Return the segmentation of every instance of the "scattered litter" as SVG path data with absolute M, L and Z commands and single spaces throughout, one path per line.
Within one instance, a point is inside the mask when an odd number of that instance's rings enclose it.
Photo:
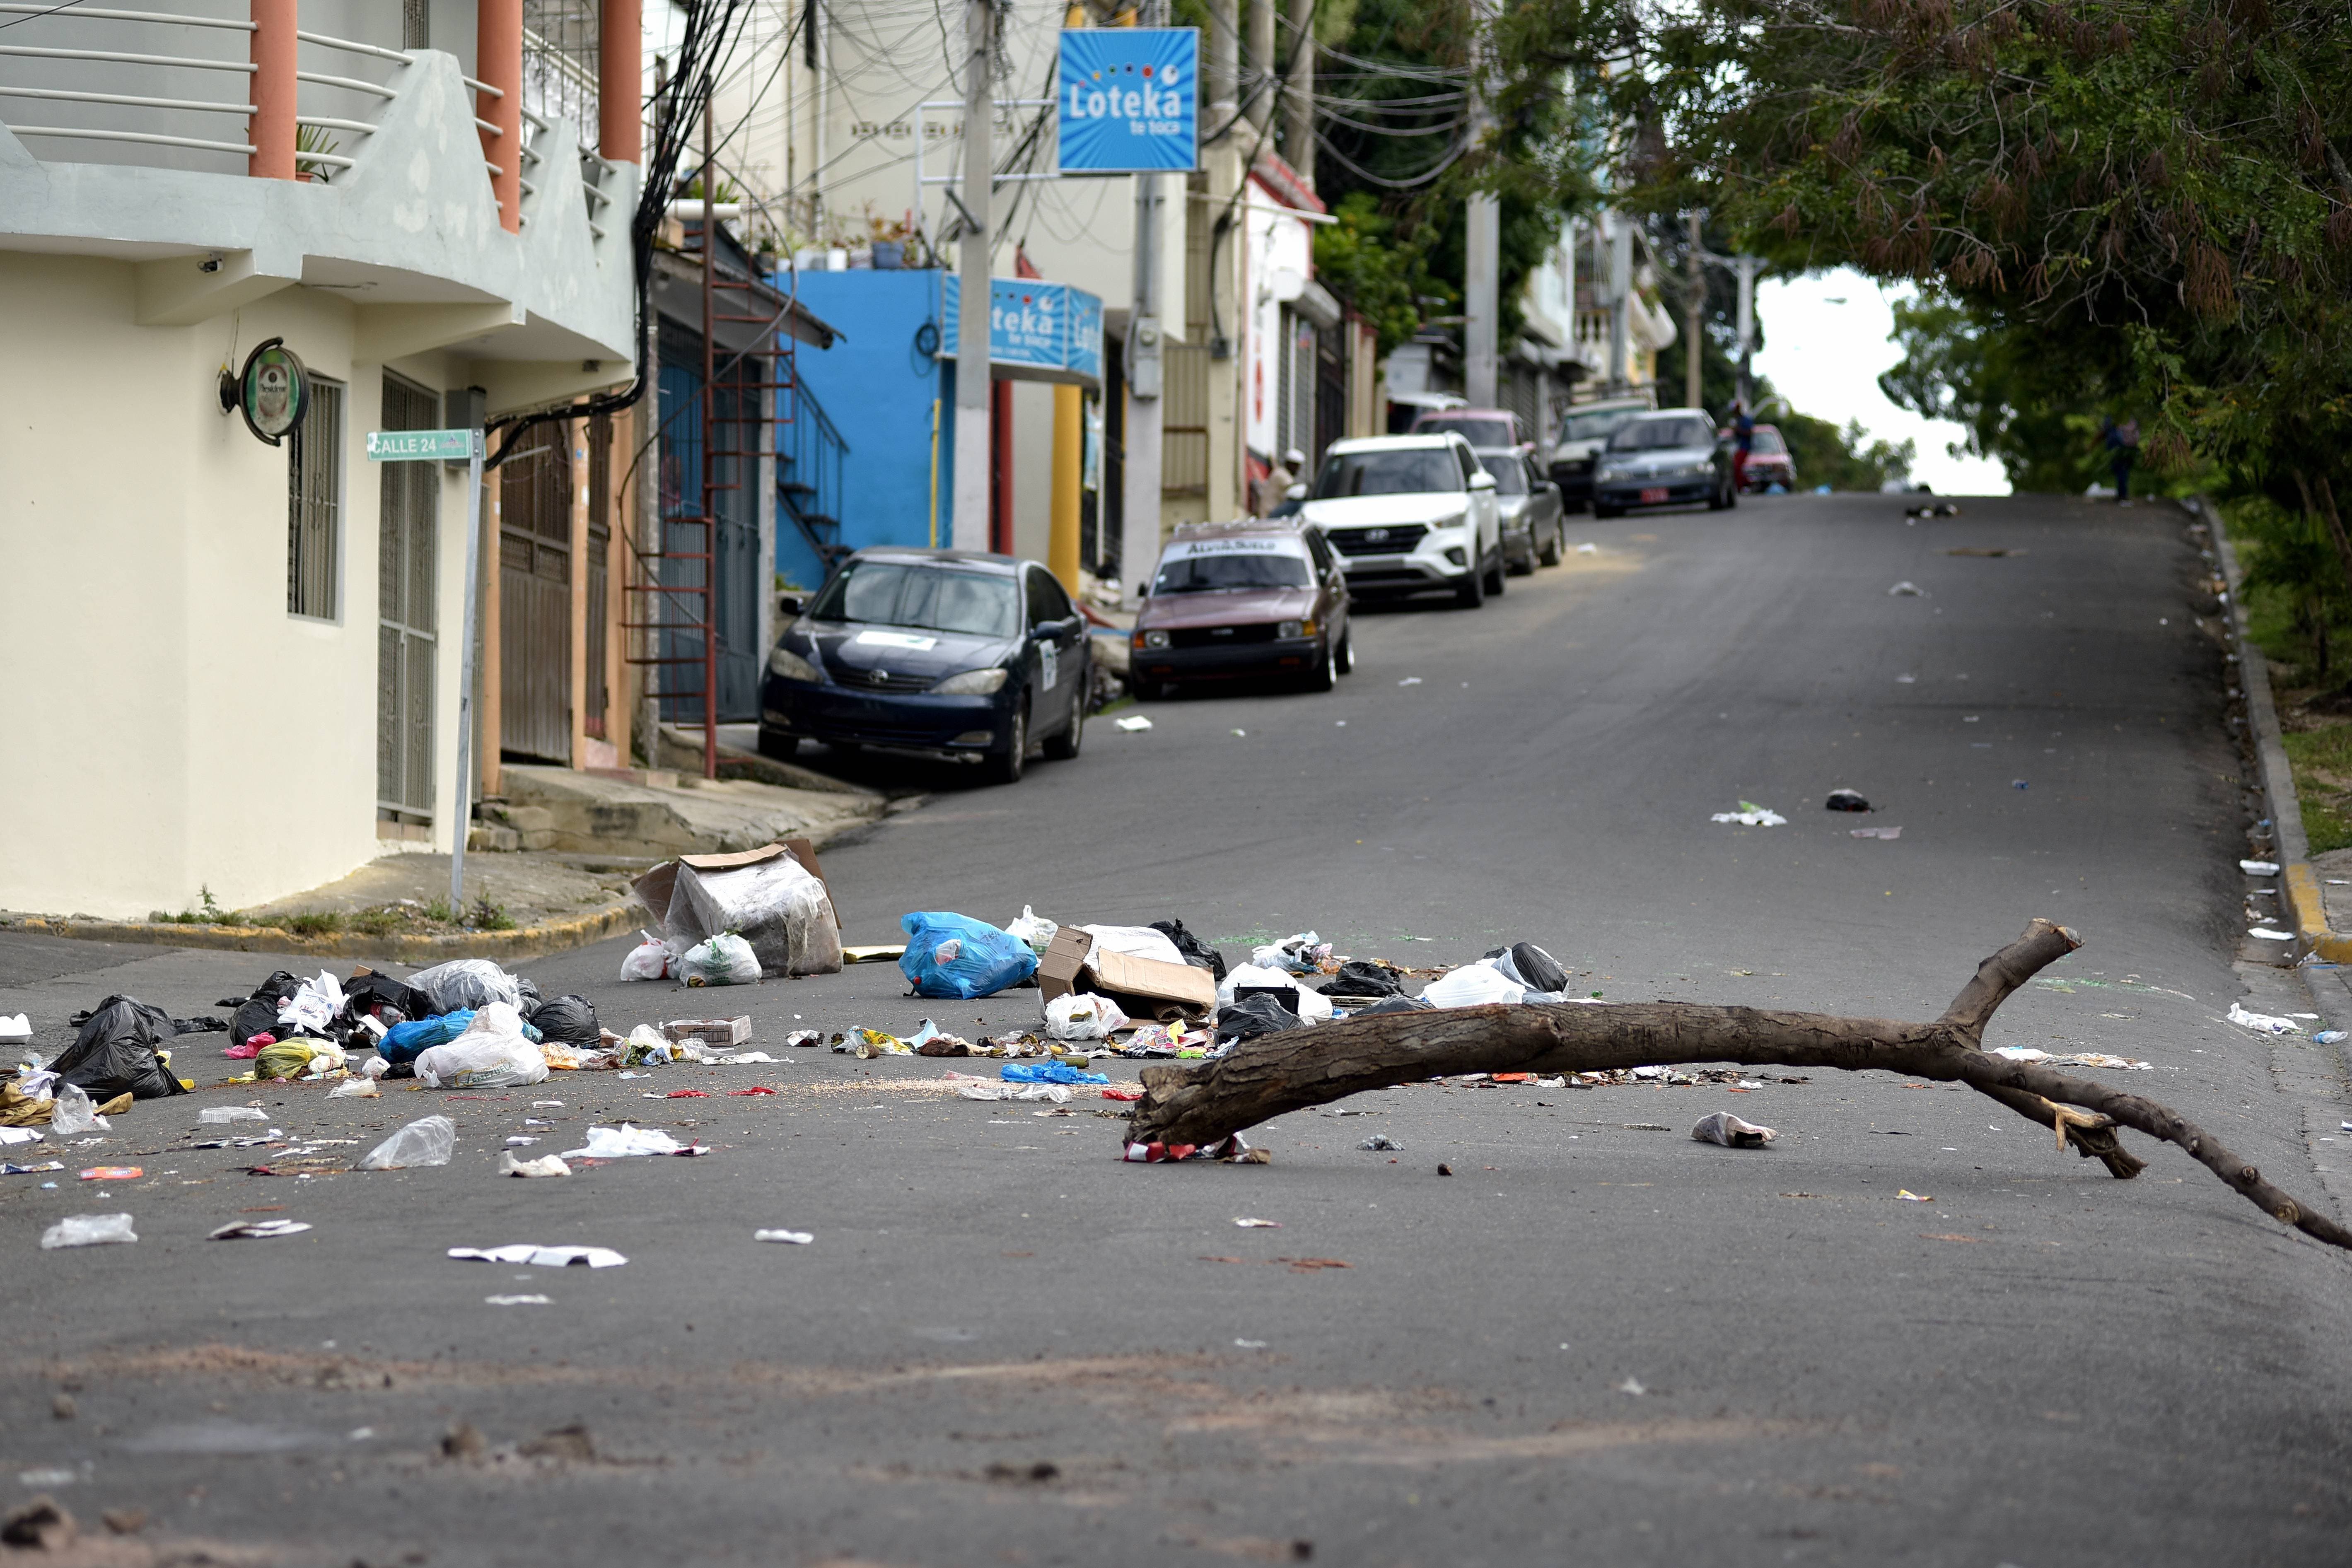
M 0 1040 L 29 1040 L 32 1033 L 27 1014 L 19 1013 L 15 1015 L 0 1015 Z
M 671 1020 L 659 1025 L 660 1036 L 674 1044 L 691 1040 L 729 1049 L 749 1042 L 751 1032 L 751 1020 L 747 1015 L 731 1018 Z
M 709 1091 L 695 1088 L 687 1088 L 670 1091 L 659 1097 L 667 1099 L 685 1098 L 704 1098 L 710 1097 Z
M 446 1043 L 435 1045 L 417 1053 L 412 1067 L 418 1082 L 433 1089 L 480 1089 L 526 1086 L 545 1081 L 550 1072 L 544 1051 L 524 1033 L 525 1024 L 513 1005 L 491 1000 L 478 1009 L 462 1032 Z
M 813 1233 L 801 1232 L 785 1229 L 759 1229 L 754 1232 L 755 1241 L 803 1245 L 811 1244 L 814 1239 Z
M 1888 590 L 1889 596 L 1927 596 L 1925 591 L 1910 581 L 1905 580 L 1897 583 Z
M 1916 674 L 1902 674 L 1895 677 L 1896 684 L 1916 684 L 1917 679 Z
M 690 947 L 678 963 L 679 974 L 688 987 L 696 988 L 758 983 L 763 976 L 760 962 L 751 944 L 739 935 L 722 931 Z
M 1645 1396 L 1648 1388 L 1636 1378 L 1629 1376 L 1614 1387 L 1615 1391 L 1634 1396 Z
M 1007 934 L 1021 941 L 1034 953 L 1042 956 L 1051 944 L 1059 928 L 1055 922 L 1036 915 L 1032 906 L 1024 904 L 1021 916 L 1008 923 L 1004 928 Z
M 1120 730 L 1132 733 L 1148 731 L 1154 727 L 1152 722 L 1147 716 L 1136 715 L 1116 720 L 1116 727 Z
M 1743 800 L 1738 802 L 1738 810 L 1735 811 L 1714 813 L 1711 820 L 1716 822 L 1765 827 L 1785 825 L 1787 819 L 1772 810 Z
M 2242 859 L 2239 863 L 2242 872 L 2254 875 L 2276 875 L 2281 870 L 2279 863 L 2258 860 Z
M 1071 991 L 1045 1001 L 1045 1034 L 1052 1039 L 1077 1041 L 1105 1040 L 1115 1030 L 1126 1027 L 1129 1021 L 1126 1014 L 1108 998 L 1093 993 Z
M 357 1167 L 362 1170 L 386 1170 L 448 1165 L 454 1150 L 455 1125 L 447 1115 L 429 1115 L 405 1125 L 367 1155 Z
M 44 1250 L 137 1241 L 132 1217 L 128 1214 L 71 1216 L 64 1218 L 43 1232 L 40 1244 Z
M 620 977 L 625 980 L 658 980 L 669 977 L 676 961 L 676 956 L 663 940 L 641 930 L 642 942 L 624 957 Z
M 499 1306 L 531 1305 L 551 1304 L 551 1299 L 542 1294 L 502 1294 L 485 1297 L 486 1304 Z
M 498 1169 L 499 1176 L 517 1177 L 542 1177 L 563 1176 L 572 1174 L 571 1168 L 560 1155 L 551 1155 L 533 1159 L 518 1159 L 511 1151 L 502 1151 Z
M 2141 1071 L 2154 1071 L 2151 1063 L 2098 1052 L 2085 1052 L 2058 1055 L 2030 1047 L 2009 1046 L 1993 1049 L 1990 1053 L 2011 1061 L 2031 1064 L 2044 1064 Z
M 2312 1037 L 2317 1044 L 2330 1045 L 2339 1043 L 2347 1038 L 2347 1031 L 2341 1030 L 2330 1030 L 2318 1032 Z
M 1253 1350 L 1267 1348 L 1268 1341 L 1237 1338 L 1233 1341 L 1235 1347 Z
M 1731 1148 L 1761 1148 L 1779 1136 L 1776 1130 L 1748 1122 L 1727 1112 L 1717 1112 L 1701 1118 L 1693 1128 L 1691 1135 L 1695 1141 L 1707 1142 Z
M 1885 841 L 1894 841 L 1899 839 L 1903 829 L 1899 826 L 1887 827 L 1870 827 L 1849 830 L 1849 835 L 1860 839 L 1872 839 Z
M 1245 729 L 1235 727 L 1229 732 L 1234 736 L 1239 737 L 1245 737 L 1247 733 Z
M 1832 790 L 1827 798 L 1825 809 L 1832 811 L 1866 812 L 1873 810 L 1866 799 L 1858 792 L 1849 789 L 1841 788 Z
M 1576 546 L 1576 553 L 1590 555 L 1598 555 L 1599 548 L 1596 543 L 1588 541 Z
M 1233 1221 L 1237 1227 L 1246 1228 L 1281 1228 L 1281 1222 L 1254 1218 L 1237 1218 Z
M 763 1085 L 756 1085 L 744 1089 L 726 1092 L 731 1097 L 760 1096 L 773 1096 L 780 1092 L 774 1088 Z
M 1906 1189 L 1898 1189 L 1897 1197 L 1899 1200 L 1923 1203 L 1936 1201 L 1931 1195 L 1919 1195 Z
M 1401 687 L 1417 685 L 1423 684 L 1423 677 L 1410 676 L 1400 679 L 1396 684 Z
M 83 1181 L 122 1181 L 142 1179 L 144 1175 L 143 1167 L 133 1166 L 102 1166 L 82 1170 L 77 1178 Z
M 544 1246 L 537 1244 L 510 1244 L 487 1249 L 451 1248 L 446 1255 L 454 1260 L 542 1266 L 583 1266 L 595 1269 L 621 1266 L 628 1260 L 622 1254 L 608 1249 L 583 1246 Z
M 657 1128 L 643 1128 L 626 1123 L 614 1126 L 594 1125 L 588 1129 L 584 1147 L 562 1152 L 563 1159 L 610 1159 L 667 1155 L 689 1155 L 708 1153 L 707 1147 L 698 1144 L 681 1145 L 667 1132 Z
M 1111 1082 L 1107 1074 L 1084 1072 L 1058 1061 L 1036 1064 L 1007 1063 L 999 1071 L 1003 1082 L 1013 1083 L 1071 1085 L 1107 1085 Z
M 2247 1010 L 2242 1004 L 2232 1001 L 2227 1015 L 2228 1021 L 2262 1032 L 2273 1035 L 2301 1031 L 2300 1026 L 2290 1019 L 2259 1014 Z
M 24 1165 L 0 1161 L 0 1176 L 9 1176 L 62 1171 L 65 1167 L 63 1162 L 55 1160 L 38 1164 Z M 1115 1092 L 1107 1091 L 1107 1096 Z M 56 1184 L 45 1184 L 52 1186 Z
M 2281 941 L 2293 941 L 2296 939 L 2295 933 L 2267 927 L 2255 927 L 2249 930 L 2248 935 L 2253 938 Z
M 1906 509 L 1904 516 L 1910 519 L 1923 519 L 1960 515 L 1961 509 L 1958 504 L 1947 501 L 1939 503 L 1924 503 Z
M 89 1097 L 79 1087 L 70 1082 L 57 1084 L 51 1103 L 49 1120 L 52 1131 L 61 1137 L 77 1137 L 92 1131 L 111 1131 L 110 1124 L 97 1113 Z
M 248 1220 L 230 1223 L 208 1232 L 208 1239 L 269 1239 L 297 1234 L 312 1229 L 310 1223 L 287 1220 Z

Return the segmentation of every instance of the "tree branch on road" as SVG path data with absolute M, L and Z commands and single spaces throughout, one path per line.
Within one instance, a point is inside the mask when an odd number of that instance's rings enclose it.
M 2083 1157 L 2098 1157 L 2119 1180 L 2137 1176 L 2146 1163 L 2121 1146 L 2115 1129 L 2124 1125 L 2179 1147 L 2266 1213 L 2329 1245 L 2352 1250 L 2352 1233 L 2278 1188 L 2205 1131 L 2156 1101 L 1984 1051 L 1982 1033 L 2000 1004 L 2042 969 L 2082 945 L 2073 931 L 2037 918 L 2020 938 L 1986 959 L 1939 1019 L 1922 1023 L 1691 1003 L 1496 1005 L 1361 1017 L 1246 1040 L 1215 1061 L 1145 1067 L 1142 1095 L 1125 1136 L 1129 1141 L 1208 1145 L 1279 1114 L 1372 1090 L 1465 1073 L 1526 1072 L 1564 1074 L 1654 1065 L 1720 1062 L 1897 1072 L 1919 1079 L 1963 1083 L 2054 1133 Z

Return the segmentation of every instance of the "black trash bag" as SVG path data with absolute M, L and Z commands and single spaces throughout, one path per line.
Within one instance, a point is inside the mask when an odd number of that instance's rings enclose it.
M 109 998 L 89 1014 L 73 1044 L 50 1065 L 65 1082 L 79 1087 L 98 1104 L 127 1092 L 138 1099 L 160 1098 L 187 1092 L 156 1054 L 176 1033 L 172 1019 L 161 1009 L 121 995 Z
M 1528 990 L 1555 993 L 1564 989 L 1568 977 L 1563 967 L 1544 950 L 1530 943 L 1520 942 L 1508 947 L 1498 947 L 1483 956 L 1485 959 L 1495 961 L 1498 971 Z
M 1869 812 L 1872 809 L 1865 797 L 1849 789 L 1839 789 L 1831 792 L 1825 803 L 1825 809 L 1833 811 L 1856 812 Z
M 1400 995 L 1384 998 L 1379 1001 L 1350 1011 L 1349 1017 L 1355 1018 L 1418 1010 L 1436 1010 L 1434 1004 L 1422 998 Z
M 354 977 L 344 984 L 345 1005 L 330 1026 L 330 1035 L 346 1043 L 360 1028 L 359 1019 L 372 1017 L 387 1030 L 402 1022 L 435 1015 L 431 998 L 424 992 L 398 978 L 369 972 Z
M 1343 963 L 1338 973 L 1327 983 L 1315 988 L 1325 995 L 1337 998 L 1400 996 L 1403 988 L 1390 967 L 1374 961 L 1349 959 Z
M 1180 918 L 1169 921 L 1152 923 L 1150 928 L 1167 936 L 1189 965 L 1206 969 L 1220 982 L 1226 977 L 1226 967 L 1222 956 L 1213 947 L 1187 930 Z
M 544 1000 L 528 1015 L 528 1025 L 536 1028 L 546 1040 L 585 1049 L 598 1049 L 602 1040 L 601 1028 L 593 1004 L 579 995 L 565 995 Z
M 1252 1040 L 1260 1036 L 1304 1027 L 1300 1018 L 1278 999 L 1273 988 L 1243 988 L 1237 990 L 1234 1003 L 1220 1009 L 1216 1025 L 1217 1043 Z
M 247 998 L 240 1000 L 223 999 L 218 1005 L 233 1007 L 236 1010 L 229 1022 L 232 1047 L 243 1047 L 255 1033 L 276 1033 L 279 1004 L 298 991 L 301 982 L 286 970 L 275 971 Z

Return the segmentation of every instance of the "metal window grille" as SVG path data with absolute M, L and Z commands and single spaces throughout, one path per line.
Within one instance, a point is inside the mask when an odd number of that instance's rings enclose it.
M 341 470 L 342 388 L 313 378 L 310 386 L 310 404 L 302 423 L 288 439 L 289 497 L 288 605 L 289 614 L 327 619 L 335 617 Z
M 411 51 L 429 47 L 429 0 L 403 0 L 403 47 Z
M 420 463 L 379 464 L 379 643 L 378 818 L 418 823 L 430 822 L 434 801 L 434 686 L 437 650 L 438 498 L 443 478 L 438 465 Z M 390 430 L 436 428 L 439 401 L 433 393 L 387 374 L 383 385 L 381 426 Z
M 570 120 L 584 147 L 595 146 L 599 110 L 599 33 L 597 6 L 589 0 L 523 0 L 524 41 L 523 78 L 526 107 L 547 119 Z

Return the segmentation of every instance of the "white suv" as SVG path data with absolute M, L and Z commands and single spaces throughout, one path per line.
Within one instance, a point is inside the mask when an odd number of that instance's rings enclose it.
M 1302 512 L 1342 558 L 1352 598 L 1451 588 L 1465 607 L 1475 608 L 1506 588 L 1496 483 L 1460 435 L 1448 433 L 1346 440 L 1330 444 Z

